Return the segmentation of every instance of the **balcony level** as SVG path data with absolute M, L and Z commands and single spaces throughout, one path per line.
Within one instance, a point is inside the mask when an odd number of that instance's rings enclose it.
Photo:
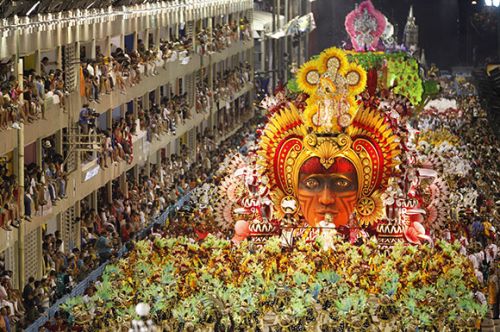
M 144 95 L 160 86 L 175 82 L 176 79 L 196 72 L 202 68 L 202 57 L 197 54 L 192 54 L 189 63 L 182 65 L 180 61 L 170 62 L 166 62 L 164 66 L 158 69 L 159 73 L 157 76 L 144 77 L 140 84 L 126 89 L 126 94 L 122 94 L 116 89 L 109 95 L 102 95 L 100 104 L 91 104 L 101 115 L 111 109 L 114 109 Z M 68 126 L 69 121 L 73 122 L 77 121 L 81 105 L 81 99 L 78 93 L 73 93 L 69 98 L 69 113 L 63 112 L 58 105 L 53 104 L 51 99 L 46 99 L 45 114 L 45 118 L 25 125 L 24 134 L 25 145 L 29 145 L 41 137 L 47 137 Z M 203 56 L 203 62 L 206 64 L 225 59 L 253 47 L 253 43 L 249 42 L 237 42 L 220 52 L 215 53 L 210 56 Z M 14 128 L 8 130 L 0 131 L 0 155 L 13 151 L 17 146 L 17 132 Z
M 0 21 L 0 58 L 9 57 L 13 54 L 29 54 L 41 49 L 51 49 L 73 43 L 104 39 L 110 36 L 130 34 L 139 31 L 152 30 L 196 20 L 253 9 L 253 1 L 249 0 L 204 0 L 206 1 L 164 2 L 153 4 L 146 4 L 127 7 L 102 9 L 98 10 L 79 10 L 53 14 L 38 15 L 33 17 L 14 17 L 10 19 L 4 19 Z

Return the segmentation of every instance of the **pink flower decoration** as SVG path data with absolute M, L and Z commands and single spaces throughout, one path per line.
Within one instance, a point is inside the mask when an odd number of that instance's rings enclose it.
M 424 226 L 418 222 L 411 222 L 410 226 L 405 229 L 404 235 L 407 241 L 413 244 L 420 244 L 424 241 L 431 243 L 433 242 L 431 237 L 427 235 Z
M 371 1 L 372 0 L 366 0 L 360 4 L 357 8 L 352 11 L 346 16 L 345 27 L 350 37 L 353 46 L 356 51 L 363 51 L 367 50 L 371 51 L 376 50 L 379 40 L 385 29 L 386 25 L 386 18 L 381 12 L 375 9 Z

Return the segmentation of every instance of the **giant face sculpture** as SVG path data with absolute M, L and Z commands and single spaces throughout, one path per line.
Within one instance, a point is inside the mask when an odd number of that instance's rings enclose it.
M 354 210 L 357 198 L 358 182 L 356 171 L 354 165 L 344 158 L 337 158 L 332 165 L 327 169 L 321 164 L 318 157 L 314 157 L 305 162 L 300 169 L 299 174 L 297 196 L 302 214 L 309 225 L 316 226 L 322 221 L 330 218 L 336 226 L 347 225 L 351 214 Z
M 364 89 L 366 82 L 366 72 L 356 64 L 349 62 L 343 51 L 334 48 L 324 51 L 317 60 L 308 61 L 299 71 L 297 79 L 300 88 L 310 96 L 304 110 L 296 109 L 293 104 L 273 114 L 261 138 L 259 156 L 259 163 L 265 173 L 269 175 L 269 183 L 277 213 L 276 218 L 281 218 L 286 214 L 294 214 L 311 226 L 316 227 L 324 220 L 331 220 L 338 226 L 347 225 L 353 215 L 360 225 L 370 224 L 378 219 L 383 210 L 379 193 L 385 186 L 394 166 L 397 162 L 396 158 L 399 153 L 399 144 L 383 112 L 371 109 L 359 108 L 356 98 Z

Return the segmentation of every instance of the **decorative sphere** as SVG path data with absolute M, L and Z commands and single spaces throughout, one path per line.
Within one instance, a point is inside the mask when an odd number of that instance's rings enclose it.
M 148 304 L 144 303 L 140 303 L 136 305 L 135 310 L 138 315 L 142 317 L 146 316 L 148 315 L 150 311 L 150 307 Z
M 243 239 L 249 236 L 250 235 L 250 231 L 248 222 L 244 220 L 238 220 L 235 224 L 235 234 L 239 237 L 243 238 Z

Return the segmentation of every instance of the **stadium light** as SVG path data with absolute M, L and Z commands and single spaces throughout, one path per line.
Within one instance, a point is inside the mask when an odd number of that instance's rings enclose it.
M 485 5 L 488 7 L 499 7 L 500 5 L 500 0 L 485 0 Z

